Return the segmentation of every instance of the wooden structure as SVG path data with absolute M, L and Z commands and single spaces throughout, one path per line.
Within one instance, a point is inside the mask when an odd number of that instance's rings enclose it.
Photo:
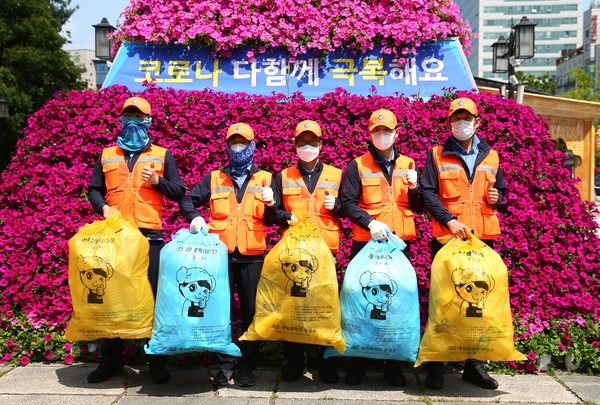
M 577 187 L 583 200 L 594 201 L 595 197 L 594 183 L 596 131 L 594 127 L 594 120 L 600 118 L 600 103 L 591 102 L 530 93 L 525 92 L 523 96 L 523 105 L 531 106 L 535 113 L 540 115 L 548 122 L 552 139 L 562 138 L 573 153 L 581 157 L 581 165 L 575 167 L 574 175 L 582 180 Z M 498 93 L 498 89 L 479 87 L 479 91 Z

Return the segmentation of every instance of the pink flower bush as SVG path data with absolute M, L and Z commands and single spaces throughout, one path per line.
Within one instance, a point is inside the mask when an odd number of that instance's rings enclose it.
M 374 46 L 383 45 L 383 53 L 392 53 L 400 57 L 413 52 L 423 42 L 436 41 L 452 37 L 459 37 L 463 47 L 468 50 L 473 36 L 468 23 L 460 18 L 458 6 L 451 0 L 387 0 L 377 1 L 355 0 L 324 0 L 317 2 L 306 0 L 235 0 L 231 1 L 213 0 L 133 0 L 121 15 L 125 20 L 117 29 L 114 53 L 123 41 L 133 41 L 162 44 L 208 45 L 221 56 L 230 57 L 232 48 L 249 44 L 254 50 L 249 52 L 249 58 L 258 53 L 264 53 L 267 48 L 287 48 L 293 58 L 309 49 L 329 51 L 342 47 L 359 51 L 373 50 Z
M 5 318 L 22 309 L 24 321 L 35 328 L 45 324 L 56 326 L 58 332 L 66 326 L 72 310 L 67 277 L 67 241 L 85 224 L 101 218 L 93 214 L 86 193 L 95 161 L 105 146 L 114 144 L 120 130 L 118 109 L 130 94 L 125 87 L 116 86 L 98 91 L 59 93 L 30 118 L 12 162 L 0 176 L 0 243 L 4 248 L 0 253 L 0 308 Z M 581 314 L 599 314 L 600 239 L 595 235 L 594 204 L 580 200 L 576 185 L 563 165 L 564 154 L 554 151 L 546 121 L 529 108 L 490 94 L 463 93 L 481 103 L 483 124 L 479 134 L 498 150 L 509 190 L 500 213 L 503 233 L 496 245 L 509 269 L 511 302 L 516 315 L 530 324 L 529 334 L 539 332 L 550 318 L 576 319 Z M 170 149 L 177 161 L 185 185 L 190 188 L 210 171 L 228 163 L 223 142 L 227 127 L 237 121 L 247 122 L 255 129 L 258 143 L 256 163 L 273 173 L 297 161 L 291 142 L 296 122 L 311 118 L 321 123 L 324 134 L 323 160 L 342 169 L 354 158 L 365 152 L 368 139 L 366 128 L 370 112 L 382 107 L 394 110 L 400 124 L 398 145 L 400 152 L 414 158 L 422 169 L 427 150 L 449 137 L 446 114 L 450 100 L 448 96 L 434 97 L 426 102 L 403 97 L 359 96 L 340 90 L 315 100 L 306 100 L 299 94 L 287 99 L 283 95 L 257 96 L 199 91 L 164 90 L 150 86 L 143 94 L 153 106 L 153 124 L 150 131 L 154 143 Z M 429 286 L 431 225 L 425 214 L 416 217 L 419 236 L 413 245 L 413 262 L 418 276 L 422 303 L 426 304 Z M 179 215 L 176 204 L 168 202 L 164 217 L 166 237 L 187 225 Z M 350 223 L 344 219 L 344 236 L 339 261 L 340 280 L 348 262 Z M 271 246 L 278 240 L 277 232 L 273 228 L 269 234 Z M 428 311 L 423 304 L 423 320 Z M 208 219 L 206 208 L 200 211 Z

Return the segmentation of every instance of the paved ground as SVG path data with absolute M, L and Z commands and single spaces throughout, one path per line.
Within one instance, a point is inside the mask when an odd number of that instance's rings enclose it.
M 151 384 L 146 365 L 136 368 L 126 367 L 123 375 L 100 384 L 91 384 L 86 381 L 86 375 L 94 369 L 95 364 L 85 363 L 73 365 L 50 365 L 34 363 L 24 367 L 0 366 L 0 405 L 31 404 L 40 405 L 147 405 L 162 404 L 177 405 L 200 404 L 221 405 L 255 404 L 270 405 L 305 405 L 309 404 L 342 405 L 372 404 L 376 405 L 457 404 L 600 404 L 600 376 L 589 376 L 561 373 L 551 376 L 546 374 L 510 376 L 506 375 L 494 375 L 500 385 L 498 390 L 486 390 L 461 381 L 461 374 L 446 374 L 444 390 L 427 390 L 422 384 L 425 374 L 407 375 L 407 386 L 396 388 L 388 386 L 380 373 L 368 373 L 361 386 L 349 386 L 342 383 L 332 384 L 323 384 L 309 372 L 299 381 L 292 383 L 280 382 L 280 371 L 261 369 L 255 373 L 257 381 L 255 387 L 241 388 L 233 384 L 226 388 L 216 389 L 212 387 L 206 368 L 171 369 L 171 383 L 160 385 Z

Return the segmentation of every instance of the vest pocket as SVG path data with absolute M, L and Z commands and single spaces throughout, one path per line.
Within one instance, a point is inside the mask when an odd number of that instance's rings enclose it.
M 300 205 L 302 201 L 301 192 L 301 187 L 288 187 L 282 189 L 282 195 L 285 208 L 289 213 L 294 208 Z
M 119 163 L 111 163 L 109 164 L 104 164 L 103 169 L 107 191 L 115 190 L 119 185 L 119 174 L 118 170 L 119 166 Z
M 414 219 L 414 212 L 409 209 L 401 209 L 400 211 L 402 216 L 403 232 L 403 236 L 408 239 L 413 239 L 416 235 Z
M 248 221 L 246 221 L 248 229 L 246 233 L 247 243 L 247 250 L 259 250 L 264 251 L 266 248 L 266 241 L 265 237 L 266 233 L 266 227 L 263 223 Z
M 152 196 L 148 195 L 150 193 L 138 193 L 133 213 L 133 215 L 137 220 L 139 227 L 153 229 L 161 229 L 162 225 L 161 214 L 165 207 L 161 204 L 157 204 L 153 201 Z
M 362 197 L 366 204 L 377 204 L 382 202 L 381 177 L 361 177 L 362 191 Z
M 493 208 L 487 204 L 482 203 L 481 207 L 481 211 L 483 224 L 483 235 L 495 236 L 500 234 L 499 220 L 497 216 L 497 211 Z
M 228 196 L 229 198 L 230 193 L 213 193 L 210 200 L 211 216 L 215 219 L 224 219 L 228 218 L 229 214 L 229 201 Z
M 227 247 L 229 252 L 232 252 L 234 249 L 234 240 L 231 239 L 234 237 L 234 232 L 227 232 L 227 229 L 229 221 L 228 220 L 224 221 L 215 220 L 211 220 L 207 225 L 207 226 L 212 233 L 218 234 L 219 238 Z
M 439 173 L 440 183 L 443 198 L 449 199 L 456 198 L 460 196 L 460 192 L 459 171 L 445 171 Z

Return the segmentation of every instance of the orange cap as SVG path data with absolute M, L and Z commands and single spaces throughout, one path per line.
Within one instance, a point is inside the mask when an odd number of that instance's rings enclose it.
M 463 109 L 474 115 L 478 114 L 477 106 L 471 99 L 467 98 L 459 98 L 452 101 L 448 113 L 448 117 L 452 116 L 456 111 Z
M 397 126 L 397 119 L 395 115 L 390 110 L 384 109 L 380 109 L 374 112 L 373 112 L 369 120 L 368 129 L 370 133 L 375 127 L 380 126 L 384 126 L 389 129 L 395 129 Z
M 322 135 L 321 129 L 320 125 L 316 122 L 311 120 L 305 120 L 301 122 L 296 126 L 295 135 L 295 137 L 299 136 L 300 134 L 304 132 L 308 132 L 312 133 L 318 137 L 321 137 Z
M 230 126 L 227 132 L 226 140 L 232 136 L 238 134 L 242 136 L 249 141 L 254 140 L 254 132 L 252 128 L 247 124 L 239 122 L 241 123 L 236 123 Z
M 141 111 L 143 113 L 149 115 L 151 115 L 151 107 L 147 100 L 143 98 L 139 97 L 129 97 L 125 102 L 122 108 L 121 112 L 130 107 L 134 107 Z

